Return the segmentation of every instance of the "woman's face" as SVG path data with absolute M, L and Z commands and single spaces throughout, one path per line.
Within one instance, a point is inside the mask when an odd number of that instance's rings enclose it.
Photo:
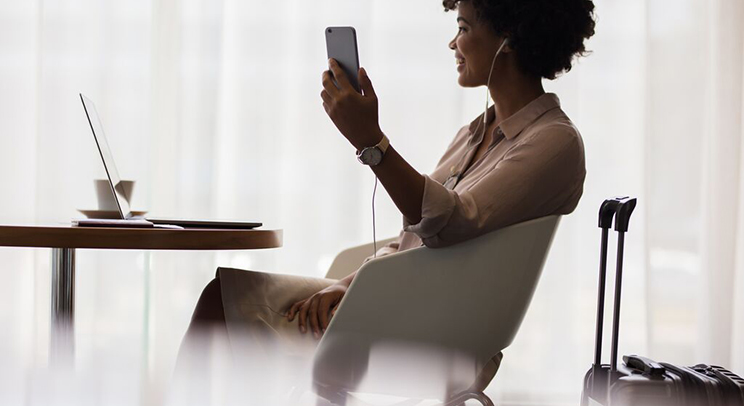
M 454 39 L 449 43 L 449 47 L 455 51 L 457 69 L 459 73 L 458 82 L 462 87 L 475 87 L 487 84 L 488 77 L 493 58 L 501 43 L 502 39 L 495 35 L 492 30 L 483 23 L 477 22 L 475 10 L 469 1 L 461 1 L 458 5 L 458 32 Z

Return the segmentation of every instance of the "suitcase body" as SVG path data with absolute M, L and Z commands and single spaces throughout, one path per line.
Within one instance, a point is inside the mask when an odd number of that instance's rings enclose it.
M 624 244 L 624 234 L 628 228 L 629 220 L 636 203 L 636 199 L 627 197 L 619 197 L 606 200 L 600 208 L 599 223 L 602 233 L 597 319 L 594 364 L 585 376 L 581 402 L 583 406 L 744 406 L 744 380 L 723 367 L 701 364 L 691 367 L 681 367 L 665 363 L 659 363 L 647 358 L 635 355 L 624 356 L 622 365 L 617 365 L 617 353 L 619 330 L 619 318 L 622 281 L 622 264 Z M 615 216 L 615 229 L 618 233 L 618 246 L 612 335 L 611 364 L 601 364 L 601 346 L 602 342 L 608 231 Z
M 598 379 L 603 380 L 601 384 L 594 383 L 594 391 L 592 387 L 592 381 L 595 377 L 595 369 L 590 370 L 585 377 L 582 399 L 582 405 L 644 406 L 744 406 L 744 380 L 722 367 L 700 364 L 693 367 L 678 367 L 671 364 L 659 363 L 664 370 L 651 376 L 645 368 L 629 367 L 627 362 L 623 365 L 618 366 L 617 371 L 610 378 L 610 365 L 601 365 L 596 374 Z M 609 386 L 609 399 L 607 392 Z

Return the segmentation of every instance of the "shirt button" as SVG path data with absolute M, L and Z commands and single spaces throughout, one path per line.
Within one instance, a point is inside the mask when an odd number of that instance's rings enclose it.
M 496 131 L 496 134 L 499 136 L 503 136 L 504 134 L 501 128 L 499 126 Z

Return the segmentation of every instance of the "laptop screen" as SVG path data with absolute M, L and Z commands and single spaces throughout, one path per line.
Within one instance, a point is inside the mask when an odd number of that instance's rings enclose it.
M 106 173 L 110 183 L 121 218 L 124 219 L 131 217 L 130 207 L 117 170 L 98 115 L 93 102 L 85 96 L 80 93 L 80 97 L 92 132 L 102 159 Z

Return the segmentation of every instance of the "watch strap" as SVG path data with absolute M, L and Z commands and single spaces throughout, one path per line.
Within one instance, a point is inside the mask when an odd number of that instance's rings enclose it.
M 383 154 L 384 155 L 386 151 L 389 146 L 389 139 L 384 135 L 386 134 L 382 134 L 382 139 L 376 145 L 362 148 L 356 152 L 357 156 L 360 156 L 362 152 L 366 149 L 371 148 L 376 148 L 380 150 Z
M 374 147 L 377 147 L 383 154 L 384 155 L 389 145 L 389 140 L 383 133 L 383 137 L 382 140 Z

